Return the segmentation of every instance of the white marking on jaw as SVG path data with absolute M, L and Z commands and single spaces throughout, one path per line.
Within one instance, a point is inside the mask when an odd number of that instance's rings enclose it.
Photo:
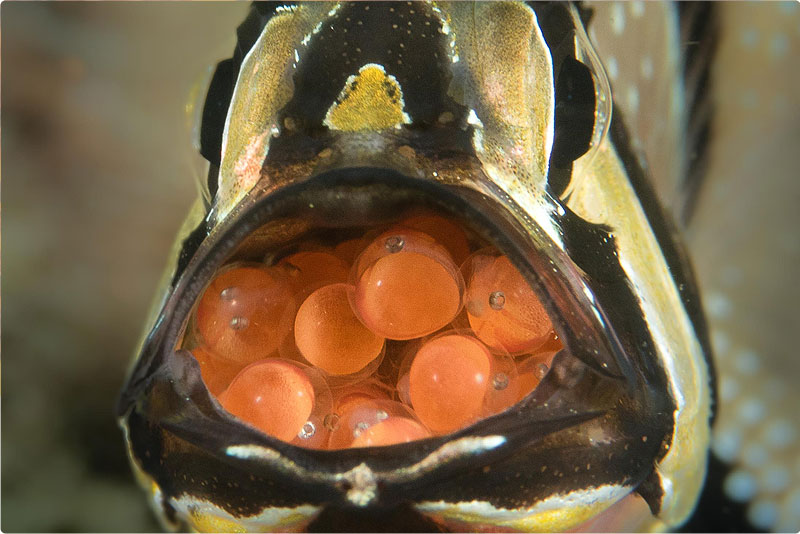
M 356 506 L 362 507 L 366 506 L 376 498 L 377 494 L 377 480 L 374 472 L 364 463 L 362 463 L 342 475 L 342 479 L 348 482 L 350 486 L 346 493 L 347 499 Z
M 244 459 L 259 458 L 274 461 L 283 458 L 281 454 L 274 450 L 263 446 L 253 445 L 234 445 L 226 447 L 226 455 Z
M 447 443 L 434 451 L 417 463 L 407 467 L 385 474 L 385 478 L 392 480 L 402 479 L 412 476 L 418 476 L 420 472 L 428 471 L 459 457 L 467 456 L 494 449 L 506 443 L 506 437 L 497 435 L 482 437 L 465 437 Z
M 348 499 L 355 503 L 360 502 L 368 503 L 376 495 L 369 493 L 375 489 L 377 479 L 396 481 L 418 476 L 422 473 L 433 470 L 442 465 L 458 458 L 475 455 L 498 447 L 506 443 L 506 438 L 498 434 L 480 437 L 466 437 L 446 443 L 413 465 L 387 472 L 375 472 L 367 465 L 363 463 L 344 473 L 324 473 L 308 470 L 271 448 L 258 445 L 231 445 L 226 448 L 226 455 L 243 459 L 263 459 L 299 476 L 336 483 L 347 480 L 353 487 L 348 492 Z

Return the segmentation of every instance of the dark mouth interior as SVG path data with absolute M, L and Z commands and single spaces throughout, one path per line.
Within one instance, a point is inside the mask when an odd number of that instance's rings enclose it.
M 269 435 L 301 447 L 326 450 L 392 445 L 452 433 L 513 406 L 533 391 L 547 372 L 554 356 L 563 346 L 542 303 L 528 281 L 509 258 L 473 229 L 474 223 L 430 205 L 408 202 L 377 217 L 323 222 L 312 217 L 279 217 L 271 220 L 246 237 L 215 272 L 195 304 L 180 346 L 195 356 L 207 389 L 233 417 Z

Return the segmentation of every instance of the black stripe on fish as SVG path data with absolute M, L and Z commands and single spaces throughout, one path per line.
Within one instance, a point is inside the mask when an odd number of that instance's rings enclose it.
M 688 225 L 691 218 L 707 172 L 709 153 L 709 140 L 711 135 L 713 111 L 711 80 L 711 68 L 718 40 L 718 19 L 715 6 L 710 2 L 677 2 L 680 25 L 680 37 L 683 47 L 682 51 L 686 115 L 688 118 L 684 149 L 687 156 L 687 167 L 675 209 L 676 216 L 681 224 Z
M 631 147 L 621 110 L 615 104 L 609 132 L 612 141 L 623 164 L 630 183 L 636 193 L 649 224 L 659 244 L 676 288 L 678 288 L 682 303 L 691 321 L 705 358 L 709 373 L 709 380 L 712 393 L 711 419 L 710 424 L 714 422 L 718 399 L 717 382 L 709 331 L 693 269 L 686 250 L 678 238 L 678 231 L 659 203 L 652 185 L 645 175 L 637 158 Z

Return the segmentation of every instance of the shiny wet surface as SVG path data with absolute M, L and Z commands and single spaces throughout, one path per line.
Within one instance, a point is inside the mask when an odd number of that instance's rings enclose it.
M 139 489 L 133 483 L 111 409 L 174 234 L 195 194 L 186 160 L 191 154 L 181 112 L 191 82 L 205 67 L 230 54 L 234 28 L 244 16 L 246 6 L 54 4 L 3 6 L 3 122 L 5 215 L 3 434 L 3 529 L 27 531 L 143 531 L 157 529 Z M 781 284 L 791 279 L 778 259 L 768 276 L 758 264 L 747 270 L 750 299 L 791 319 L 795 301 Z M 741 505 L 717 498 L 728 470 L 713 462 L 707 500 L 702 501 L 698 517 L 706 519 L 702 530 L 747 529 Z M 792 177 L 794 151 L 786 150 L 765 158 L 757 170 L 770 179 L 779 195 Z M 724 232 L 741 256 L 731 257 L 730 264 L 742 263 L 754 248 L 752 239 L 737 247 L 734 231 L 721 222 L 722 228 L 707 225 L 707 238 L 690 242 L 699 251 Z M 769 335 L 763 349 L 780 355 L 793 346 L 786 334 L 796 329 L 781 327 Z M 769 258 L 784 245 L 766 239 L 755 258 Z M 741 71 L 740 78 L 769 86 L 766 74 Z M 768 53 L 774 36 L 762 30 L 758 46 Z M 746 204 L 748 188 L 730 189 L 730 196 Z M 721 149 L 721 158 L 735 161 L 736 145 Z M 761 218 L 752 219 L 755 236 L 767 234 Z M 766 125 L 792 115 L 759 114 Z M 719 66 L 720 72 L 737 69 L 735 56 Z M 772 147 L 771 138 L 761 135 L 752 143 Z M 713 277 L 713 270 L 706 273 L 698 264 L 702 283 Z M 749 224 L 733 210 L 732 220 Z M 767 321 L 760 319 L 749 324 L 752 329 Z M 770 292 L 758 291 L 769 282 Z M 746 93 L 742 102 L 753 102 Z

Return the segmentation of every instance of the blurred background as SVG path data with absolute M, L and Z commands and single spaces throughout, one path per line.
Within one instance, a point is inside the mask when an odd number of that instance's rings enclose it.
M 235 44 L 235 29 L 249 9 L 245 3 L 2 3 L 2 193 L 3 197 L 2 350 L 2 531 L 150 531 L 158 528 L 148 509 L 143 492 L 134 483 L 114 415 L 115 402 L 176 232 L 196 194 L 194 156 L 186 110 L 194 84 L 203 82 L 216 62 L 230 56 Z
M 2 531 L 152 531 L 158 528 L 130 472 L 112 410 L 175 234 L 195 196 L 199 172 L 186 111 L 193 87 L 206 80 L 213 65 L 233 52 L 235 29 L 249 8 L 242 3 L 4 3 L 2 7 L 2 242 L 4 249 L 2 269 Z M 686 233 L 700 279 L 722 376 L 720 424 L 715 431 L 714 452 L 727 467 L 715 476 L 715 491 L 723 493 L 757 529 L 795 530 L 800 527 L 800 409 L 795 385 L 800 376 L 794 333 L 800 331 L 798 264 L 800 260 L 800 55 L 800 10 L 795 2 L 761 5 L 750 3 L 720 5 L 721 39 L 713 73 L 717 111 L 711 145 L 710 173 Z M 643 7 L 631 2 L 619 12 L 631 23 Z

